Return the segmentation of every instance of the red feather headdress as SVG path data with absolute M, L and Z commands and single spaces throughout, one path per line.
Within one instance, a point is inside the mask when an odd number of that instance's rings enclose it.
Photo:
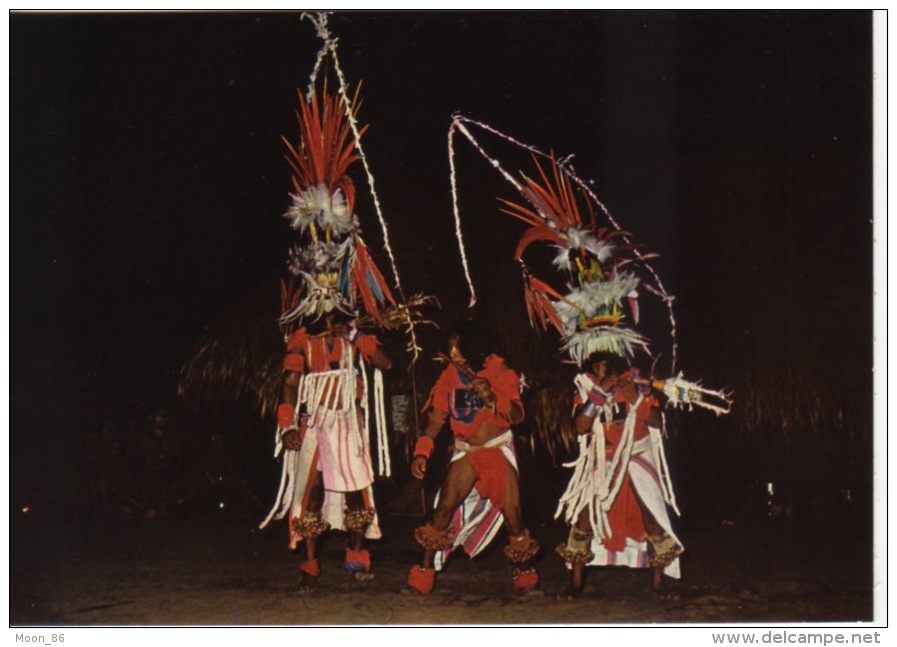
M 284 137 L 288 152 L 286 158 L 292 170 L 293 193 L 290 207 L 285 215 L 304 240 L 292 248 L 288 265 L 292 275 L 304 279 L 298 290 L 292 288 L 292 281 L 282 284 L 282 324 L 315 319 L 335 311 L 354 318 L 359 314 L 358 306 L 382 325 L 388 325 L 382 311 L 385 304 L 395 306 L 393 295 L 362 241 L 355 212 L 355 186 L 347 170 L 358 160 L 357 139 L 350 122 L 358 112 L 358 91 L 349 106 L 341 95 L 329 95 L 325 84 L 320 100 L 315 92 L 308 99 L 299 91 L 299 108 L 296 112 L 300 137 L 296 146 Z M 358 138 L 367 130 L 365 125 L 357 131 Z
M 500 199 L 504 206 L 501 211 L 530 225 L 519 237 L 515 255 L 523 270 L 525 301 L 531 324 L 536 330 L 546 331 L 552 325 L 563 338 L 565 348 L 579 364 L 592 352 L 603 350 L 631 356 L 638 348 L 648 352 L 647 341 L 629 326 L 637 323 L 637 277 L 620 270 L 629 260 L 626 253 L 630 248 L 623 238 L 626 233 L 616 229 L 596 227 L 595 214 L 591 204 L 563 171 L 552 154 L 549 158 L 550 172 L 533 156 L 539 180 L 523 177 L 516 185 L 527 204 Z M 532 276 L 523 259 L 524 252 L 535 242 L 546 242 L 556 249 L 554 264 L 568 276 L 567 293 L 563 294 L 544 281 Z

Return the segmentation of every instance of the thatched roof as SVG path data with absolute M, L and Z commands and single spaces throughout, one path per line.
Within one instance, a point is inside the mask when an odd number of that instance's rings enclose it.
M 266 284 L 234 301 L 231 306 L 218 314 L 207 326 L 191 354 L 181 368 L 178 393 L 188 404 L 197 409 L 216 408 L 225 403 L 239 403 L 257 412 L 261 418 L 272 418 L 279 399 L 279 388 L 283 362 L 284 342 L 275 316 L 279 311 L 277 282 L 272 280 L 270 286 Z

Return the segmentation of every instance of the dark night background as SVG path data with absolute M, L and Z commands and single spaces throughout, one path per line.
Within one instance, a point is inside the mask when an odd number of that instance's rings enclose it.
M 799 510 L 842 505 L 846 489 L 868 526 L 871 512 L 872 374 L 872 17 L 867 11 L 541 12 L 338 13 L 329 20 L 348 81 L 362 84 L 361 122 L 372 125 L 363 139 L 406 293 L 433 293 L 442 300 L 441 322 L 462 314 L 468 298 L 453 232 L 446 139 L 452 112 L 459 111 L 543 150 L 573 155 L 576 169 L 638 243 L 661 255 L 654 265 L 676 300 L 681 369 L 709 386 L 735 389 L 733 414 L 718 419 L 705 412 L 676 416 L 671 446 L 681 498 L 696 511 L 725 514 L 757 483 L 778 478 Z M 161 403 L 178 410 L 178 374 L 195 347 L 238 308 L 254 307 L 256 320 L 273 322 L 290 233 L 284 218 L 290 187 L 281 135 L 296 139 L 295 88 L 305 89 L 320 42 L 299 13 L 12 14 L 10 22 L 10 485 L 13 508 L 28 503 L 38 511 L 77 502 L 83 438 L 109 421 L 141 420 Z M 514 197 L 494 171 L 460 138 L 456 140 L 463 227 L 483 313 L 516 332 L 506 353 L 515 365 L 542 378 L 558 365 L 533 359 L 519 276 L 510 256 L 521 227 L 497 211 L 495 197 Z M 223 398 L 218 411 L 199 416 L 229 440 L 231 468 L 269 501 L 271 419 L 262 420 L 249 402 Z M 370 245 L 387 275 L 388 264 L 362 175 L 357 208 Z M 211 431 L 191 423 L 181 431 L 195 441 Z

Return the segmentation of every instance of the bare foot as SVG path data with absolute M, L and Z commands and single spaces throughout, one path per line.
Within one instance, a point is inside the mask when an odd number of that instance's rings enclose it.
M 310 593 L 317 588 L 316 584 L 318 578 L 312 576 L 307 573 L 303 572 L 298 592 L 304 595 Z
M 671 590 L 662 585 L 656 586 L 652 586 L 652 593 L 659 598 L 663 600 L 677 600 L 681 597 L 678 592 Z
M 374 579 L 374 574 L 370 572 L 364 571 L 352 571 L 351 576 L 352 581 L 357 582 L 368 582 Z
M 525 589 L 527 590 L 517 592 L 515 591 L 516 596 L 519 598 L 540 597 L 544 597 L 545 593 L 540 586 L 535 588 Z
M 556 600 L 560 602 L 572 602 L 577 600 L 581 598 L 583 592 L 582 588 L 576 588 L 568 586 L 564 591 L 556 595 Z

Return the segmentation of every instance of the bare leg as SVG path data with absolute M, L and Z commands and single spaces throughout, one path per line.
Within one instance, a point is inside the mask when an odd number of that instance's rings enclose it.
M 306 512 L 319 513 L 322 511 L 324 495 L 323 476 L 321 472 L 317 472 L 310 489 L 306 508 Z M 314 562 L 317 558 L 317 536 L 311 535 L 304 538 L 304 546 L 306 563 Z M 309 592 L 315 585 L 317 580 L 317 576 L 311 574 L 307 571 L 303 569 L 300 585 L 300 592 Z
M 346 507 L 351 511 L 363 510 L 365 507 L 363 496 L 360 490 L 355 492 L 349 492 L 345 494 L 345 499 Z M 349 539 L 348 544 L 352 550 L 361 550 L 363 543 L 364 533 L 364 529 L 349 529 L 348 534 Z
M 585 575 L 585 563 L 575 562 L 571 562 L 570 577 L 566 590 L 557 596 L 558 600 L 563 601 L 571 601 L 580 598 L 584 589 Z M 581 511 L 574 525 L 574 531 L 590 537 L 592 532 L 589 519 L 588 508 Z
M 462 457 L 449 465 L 440 493 L 439 502 L 434 512 L 431 524 L 436 531 L 443 531 L 447 529 L 455 511 L 465 499 L 472 489 L 476 480 L 476 474 L 467 459 Z M 422 559 L 421 566 L 425 568 L 433 568 L 434 557 L 436 551 L 432 549 L 425 549 Z
M 652 591 L 657 595 L 665 599 L 675 599 L 679 596 L 674 592 L 670 591 L 665 585 L 663 572 L 665 565 L 661 565 L 652 566 Z M 656 520 L 647 507 L 638 495 L 633 489 L 640 508 L 643 524 L 647 533 L 651 536 L 663 535 L 666 532 Z
M 507 470 L 507 475 L 505 491 L 505 502 L 502 510 L 505 526 L 510 535 L 514 536 L 522 533 L 526 529 L 522 517 L 519 484 L 518 478 L 515 470 L 509 466 Z
M 529 593 L 540 592 L 539 576 L 532 564 L 532 559 L 539 549 L 538 542 L 531 538 L 525 526 L 522 515 L 518 475 L 512 467 L 508 466 L 506 471 L 505 496 L 502 510 L 505 526 L 509 535 L 509 544 L 506 550 L 506 556 L 515 567 L 514 584 L 517 593 Z
M 367 508 L 362 491 L 345 492 L 345 500 L 346 506 L 351 516 L 347 519 L 348 544 L 347 548 L 346 565 L 350 572 L 353 579 L 357 581 L 370 581 L 375 577 L 370 571 L 370 554 L 363 547 L 364 535 L 371 519 L 373 519 L 372 510 L 366 512 Z M 350 518 L 355 515 L 359 515 L 354 519 Z

